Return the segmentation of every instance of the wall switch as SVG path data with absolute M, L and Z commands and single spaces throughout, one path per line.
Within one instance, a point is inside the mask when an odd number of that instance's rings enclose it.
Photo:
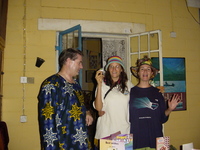
M 21 116 L 20 117 L 20 122 L 22 123 L 27 122 L 27 116 L 23 115 Z
M 176 32 L 170 32 L 170 37 L 171 37 L 175 38 L 176 36 Z
M 27 83 L 27 77 L 20 77 L 20 83 Z

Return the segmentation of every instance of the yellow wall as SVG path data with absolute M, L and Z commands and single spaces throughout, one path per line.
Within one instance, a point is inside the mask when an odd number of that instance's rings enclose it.
M 9 0 L 6 43 L 5 52 L 3 90 L 3 106 L 2 119 L 7 123 L 10 137 L 9 150 L 39 150 L 39 136 L 37 120 L 37 95 L 41 82 L 47 77 L 55 72 L 55 42 L 56 31 L 40 31 L 37 29 L 38 25 L 38 18 L 63 19 L 77 19 L 86 20 L 111 21 L 137 23 L 141 23 L 146 25 L 146 31 L 156 30 L 158 29 L 162 30 L 163 46 L 163 57 L 186 57 L 187 102 L 187 111 L 177 111 L 172 113 L 170 119 L 165 126 L 165 131 L 166 135 L 170 136 L 172 144 L 179 149 L 179 145 L 193 141 L 196 148 L 200 148 L 200 116 L 199 118 L 200 111 L 199 107 L 200 103 L 199 99 L 200 95 L 198 88 L 200 81 L 197 77 L 200 75 L 200 65 L 199 61 L 200 53 L 200 27 L 187 10 L 185 0 L 165 0 L 167 1 L 157 0 Z M 20 84 L 20 76 L 34 77 L 34 84 Z M 45 63 L 39 68 L 35 67 L 35 61 L 38 56 L 45 59 Z M 27 123 L 20 123 L 20 117 L 23 113 L 24 106 L 24 112 L 28 119 Z M 198 21 L 198 8 L 188 8 Z M 170 38 L 170 31 L 176 32 L 177 38 Z M 26 2 L 26 11 L 24 11 L 24 1 Z

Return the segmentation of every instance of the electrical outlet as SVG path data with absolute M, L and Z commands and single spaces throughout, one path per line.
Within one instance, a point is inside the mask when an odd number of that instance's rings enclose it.
M 34 82 L 34 77 L 27 77 L 27 83 L 33 84 Z
M 20 117 L 20 122 L 22 123 L 27 122 L 27 116 L 23 115 L 21 116 Z

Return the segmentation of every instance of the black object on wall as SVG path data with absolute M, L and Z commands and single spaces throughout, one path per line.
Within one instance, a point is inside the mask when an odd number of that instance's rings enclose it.
M 35 66 L 39 68 L 45 61 L 45 60 L 39 57 L 37 57 Z

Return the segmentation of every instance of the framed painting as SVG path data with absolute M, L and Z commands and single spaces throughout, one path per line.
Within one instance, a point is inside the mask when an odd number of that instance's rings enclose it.
M 165 92 L 164 91 L 164 96 L 165 100 L 171 99 L 171 97 L 175 94 L 179 94 L 181 98 L 181 101 L 176 108 L 175 111 L 180 110 L 186 110 L 186 82 L 185 63 L 185 58 L 173 58 L 163 57 L 163 84 Z M 152 62 L 154 67 L 159 68 L 159 61 L 157 57 L 152 57 Z M 159 86 L 160 85 L 159 80 L 160 77 L 159 74 L 154 78 L 154 82 L 155 86 Z

